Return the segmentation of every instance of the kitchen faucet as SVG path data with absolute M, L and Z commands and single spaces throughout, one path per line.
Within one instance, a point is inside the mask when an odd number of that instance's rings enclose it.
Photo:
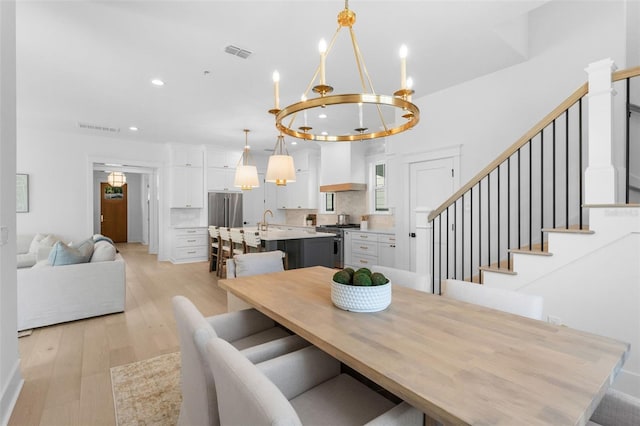
M 263 215 L 263 219 L 261 223 L 260 224 L 260 230 L 263 231 L 268 231 L 268 223 L 266 220 L 266 216 L 268 212 L 271 216 L 273 219 L 273 212 L 269 209 L 268 209 L 264 211 Z

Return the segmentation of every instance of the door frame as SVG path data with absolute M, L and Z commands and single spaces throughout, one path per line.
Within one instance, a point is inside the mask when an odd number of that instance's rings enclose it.
M 88 232 L 89 236 L 93 234 L 94 218 L 95 213 L 94 208 L 94 200 L 96 195 L 94 188 L 94 170 L 103 170 L 107 167 L 111 170 L 149 175 L 150 189 L 149 218 L 149 239 L 148 252 L 151 254 L 157 254 L 162 252 L 163 240 L 159 230 L 162 229 L 163 215 L 160 214 L 161 199 L 162 195 L 160 189 L 163 183 L 162 164 L 154 162 L 146 162 L 134 160 L 124 160 L 120 158 L 92 156 L 88 158 L 86 174 L 87 190 L 87 204 L 86 209 L 87 223 L 91 228 Z M 106 164 L 118 164 L 119 166 L 104 166 Z
M 454 146 L 439 147 L 424 151 L 408 153 L 404 153 L 399 157 L 400 165 L 399 170 L 401 170 L 400 188 L 396 188 L 401 195 L 401 200 L 397 205 L 395 213 L 396 233 L 396 267 L 403 269 L 409 270 L 411 265 L 410 258 L 411 253 L 410 246 L 410 231 L 411 215 L 415 215 L 416 212 L 410 211 L 410 164 L 420 162 L 451 158 L 453 163 L 454 175 L 453 179 L 454 191 L 460 188 L 460 160 L 462 145 L 452 145 Z M 416 206 L 416 210 L 423 211 L 425 207 L 435 208 L 439 206 Z

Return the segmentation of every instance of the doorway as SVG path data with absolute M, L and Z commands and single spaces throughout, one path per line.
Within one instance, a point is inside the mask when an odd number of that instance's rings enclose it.
M 114 187 L 105 182 L 100 182 L 100 213 L 100 233 L 110 238 L 116 243 L 123 243 L 127 242 L 128 230 L 128 225 L 127 220 L 128 216 L 127 203 L 127 183 L 119 187 Z
M 417 241 L 416 236 L 416 209 L 434 210 L 442 204 L 454 191 L 456 183 L 455 174 L 455 166 L 453 157 L 447 157 L 438 159 L 409 163 L 409 170 L 410 177 L 409 186 L 409 197 L 410 201 L 409 212 L 410 233 L 413 238 L 410 238 L 410 265 L 411 271 L 416 271 L 418 262 L 430 264 L 430 259 L 417 259 L 417 244 L 429 244 L 431 241 Z

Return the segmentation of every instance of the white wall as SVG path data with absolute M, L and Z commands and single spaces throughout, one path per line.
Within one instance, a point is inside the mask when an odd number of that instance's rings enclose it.
M 92 161 L 96 158 L 110 159 L 110 162 L 134 165 L 163 165 L 168 161 L 167 152 L 164 145 L 152 143 L 125 141 L 112 138 L 88 135 L 84 136 L 54 132 L 46 132 L 20 127 L 18 137 L 17 168 L 23 173 L 28 173 L 30 178 L 30 212 L 18 217 L 18 232 L 23 233 L 47 232 L 56 234 L 65 239 L 78 240 L 94 233 L 93 212 L 87 212 L 88 207 L 93 205 Z M 164 205 L 165 192 L 169 189 L 163 183 L 161 171 L 160 200 L 161 211 L 168 210 Z M 163 244 L 163 227 L 160 225 L 160 252 Z M 138 181 L 137 188 L 142 184 Z
M 0 194 L 0 226 L 8 231 L 8 242 L 0 244 L 0 424 L 6 425 L 23 383 L 20 370 L 17 335 L 16 284 L 16 217 L 15 178 L 16 168 L 15 164 L 16 146 L 16 105 L 15 10 L 15 1 L 0 1 Z
M 624 2 L 551 2 L 530 13 L 529 19 L 529 44 L 530 58 L 522 63 L 439 92 L 415 99 L 421 111 L 421 121 L 412 131 L 394 136 L 387 141 L 387 151 L 391 159 L 389 175 L 395 174 L 402 179 L 390 179 L 391 192 L 398 195 L 397 200 L 408 199 L 408 166 L 401 157 L 442 147 L 462 145 L 461 166 L 461 184 L 465 183 L 558 105 L 587 79 L 584 69 L 591 62 L 611 57 L 621 69 L 626 65 L 626 18 Z M 408 223 L 409 214 L 399 202 L 395 206 L 398 259 L 408 261 L 409 252 Z M 414 76 L 418 94 L 420 76 Z M 435 61 L 433 66 L 446 66 Z

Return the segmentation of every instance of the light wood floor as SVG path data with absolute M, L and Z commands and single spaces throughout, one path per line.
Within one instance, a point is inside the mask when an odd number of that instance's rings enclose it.
M 126 262 L 126 312 L 35 329 L 32 335 L 19 339 L 22 372 L 25 383 L 8 425 L 114 425 L 115 421 L 109 368 L 180 350 L 171 303 L 172 296 L 180 294 L 190 298 L 206 316 L 226 311 L 226 293 L 218 288 L 215 273 L 208 273 L 208 262 L 178 265 L 157 261 L 156 256 L 147 254 L 147 247 L 137 244 L 117 244 Z

